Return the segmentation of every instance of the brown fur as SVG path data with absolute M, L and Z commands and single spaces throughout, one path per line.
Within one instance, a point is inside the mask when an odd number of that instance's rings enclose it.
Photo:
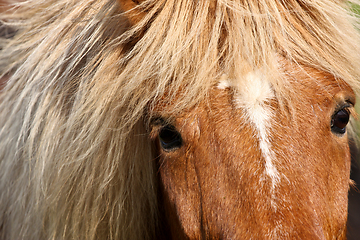
M 145 0 L 141 1 L 119 0 L 31 0 L 18 4 L 12 11 L 0 15 L 2 23 L 18 30 L 14 39 L 0 39 L 0 77 L 12 73 L 0 97 L 0 239 L 122 239 L 187 238 L 256 238 L 343 239 L 345 232 L 347 192 L 349 176 L 349 156 L 346 136 L 339 138 L 331 133 L 329 123 L 337 105 L 344 98 L 350 101 L 358 90 L 360 50 L 356 19 L 347 9 L 346 3 L 334 0 L 309 1 L 239 0 Z M 218 90 L 216 86 L 223 74 L 237 86 L 242 86 L 248 73 L 261 69 L 277 97 L 267 104 L 277 110 L 276 124 L 271 131 L 271 144 L 278 154 L 276 162 L 283 179 L 275 192 L 277 211 L 271 206 L 269 179 L 261 175 L 264 168 L 253 126 L 242 116 L 243 109 L 234 107 L 233 96 L 238 89 Z M 175 125 L 187 144 L 176 151 L 164 153 L 157 147 L 158 129 L 149 123 L 158 116 Z
M 284 179 L 275 191 L 276 210 L 271 206 L 271 180 L 264 175 L 264 161 L 258 150 L 258 142 L 255 137 L 255 128 L 246 119 L 244 110 L 233 108 L 232 89 L 223 90 L 215 89 L 211 91 L 209 101 L 177 116 L 174 124 L 183 137 L 185 144 L 182 148 L 174 152 L 159 151 L 160 171 L 164 194 L 164 200 L 174 239 L 184 239 L 184 235 L 192 239 L 345 239 L 347 208 L 347 196 L 350 167 L 350 155 L 346 136 L 340 138 L 329 131 L 329 121 L 338 104 L 347 99 L 355 100 L 352 90 L 345 84 L 338 85 L 333 77 L 314 70 L 307 69 L 313 76 L 307 76 L 297 70 L 297 66 L 292 66 L 285 69 L 288 80 L 295 89 L 291 117 L 287 117 L 279 108 L 278 101 L 270 103 L 277 112 L 277 123 L 271 130 L 271 142 L 277 154 L 276 164 Z M 303 98 L 308 94 L 317 98 Z M 157 137 L 156 130 L 152 134 Z

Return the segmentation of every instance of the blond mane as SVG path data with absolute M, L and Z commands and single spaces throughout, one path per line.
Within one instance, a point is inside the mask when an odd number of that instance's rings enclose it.
M 12 40 L 0 40 L 0 76 L 9 73 L 13 74 L 0 97 L 0 239 L 152 239 L 157 227 L 157 182 L 151 143 L 146 133 L 146 122 L 152 114 L 153 104 L 167 94 L 168 102 L 176 102 L 170 116 L 193 106 L 206 97 L 210 88 L 215 85 L 223 74 L 238 81 L 249 71 L 260 69 L 268 75 L 278 95 L 286 99 L 285 85 L 278 62 L 279 56 L 300 65 L 308 66 L 328 72 L 358 90 L 360 75 L 360 49 L 356 18 L 348 11 L 350 4 L 335 0 L 321 0 L 317 1 L 233 0 L 146 0 L 136 9 L 146 13 L 144 18 L 133 26 L 127 18 L 136 11 L 121 12 L 115 0 L 36 0 L 22 2 L 10 13 L 0 15 L 0 20 L 19 31 Z

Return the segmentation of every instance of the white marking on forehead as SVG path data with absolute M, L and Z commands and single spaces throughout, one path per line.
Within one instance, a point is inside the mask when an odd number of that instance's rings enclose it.
M 228 88 L 232 85 L 229 80 L 228 80 L 226 75 L 224 75 L 226 74 L 222 75 L 217 86 L 217 88 L 224 90 L 224 89 Z
M 269 129 L 271 128 L 271 124 L 273 111 L 267 102 L 275 97 L 275 95 L 270 82 L 259 70 L 255 72 L 252 72 L 246 75 L 244 79 L 237 81 L 232 81 L 228 80 L 223 77 L 221 78 L 217 87 L 220 89 L 224 89 L 231 87 L 235 89 L 234 101 L 237 107 L 244 109 L 246 112 L 246 116 L 255 128 L 259 142 L 259 147 L 265 160 L 265 169 L 266 175 L 270 177 L 272 181 L 272 191 L 273 191 L 280 179 L 279 173 L 276 168 L 273 161 L 275 159 L 275 155 L 271 148 L 271 144 L 269 140 Z

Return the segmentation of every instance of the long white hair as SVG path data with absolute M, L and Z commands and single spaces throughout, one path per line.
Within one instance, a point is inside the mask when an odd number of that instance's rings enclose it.
M 356 29 L 356 17 L 349 12 L 350 3 L 336 0 L 303 1 L 251 0 L 145 0 L 133 10 L 123 12 L 115 0 L 31 0 L 19 3 L 8 13 L 0 15 L 2 22 L 18 31 L 14 38 L 0 40 L 0 75 L 12 74 L 0 97 L 0 239 L 153 239 L 158 228 L 157 181 L 152 144 L 147 135 L 146 123 L 151 115 L 154 103 L 165 95 L 175 104 L 170 116 L 190 107 L 207 97 L 208 91 L 224 73 L 231 79 L 239 79 L 249 71 L 261 68 L 268 74 L 280 98 L 286 99 L 278 57 L 328 72 L 357 90 L 360 77 L 360 36 Z M 140 12 L 144 15 L 139 22 L 133 23 L 129 17 Z

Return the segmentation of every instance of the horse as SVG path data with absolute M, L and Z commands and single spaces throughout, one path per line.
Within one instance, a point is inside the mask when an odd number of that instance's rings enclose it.
M 359 22 L 351 10 L 356 1 L 326 0 L 104 0 L 27 0 L 16 3 L 1 14 L 0 19 L 3 25 L 14 29 L 14 37 L 0 40 L 0 77 L 9 76 L 0 94 L 0 239 L 345 239 L 350 178 L 350 157 L 349 142 L 353 137 L 352 119 L 357 116 L 354 109 L 356 95 L 359 90 L 360 66 Z

